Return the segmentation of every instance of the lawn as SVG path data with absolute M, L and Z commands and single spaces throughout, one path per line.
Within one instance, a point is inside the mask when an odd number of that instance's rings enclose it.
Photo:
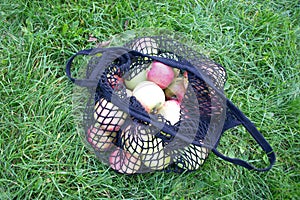
M 171 0 L 159 2 L 154 0 L 144 1 L 107 0 L 103 1 L 78 0 L 74 1 L 42 1 L 1 0 L 0 5 L 0 94 L 1 98 L 0 109 L 0 199 L 237 199 L 298 199 L 300 195 L 300 156 L 300 61 L 299 43 L 300 35 L 300 3 L 295 0 L 257 1 L 244 0 L 232 1 L 188 1 Z M 94 154 L 85 147 L 80 136 L 72 109 L 73 85 L 65 75 L 65 64 L 68 58 L 79 50 L 95 46 L 97 42 L 106 41 L 116 34 L 139 28 L 163 28 L 173 31 L 177 31 L 190 37 L 203 49 L 203 53 L 227 68 L 228 78 L 225 88 L 225 93 L 255 124 L 276 152 L 277 162 L 270 171 L 261 173 L 245 169 L 222 160 L 212 153 L 201 169 L 194 172 L 180 174 L 159 172 L 129 176 L 117 174 L 96 159 Z M 262 152 L 249 134 L 241 129 L 235 129 L 224 134 L 220 142 L 219 150 L 229 156 L 243 158 L 258 166 L 263 167 L 268 165 Z M 98 39 L 94 42 L 88 41 L 91 36 Z

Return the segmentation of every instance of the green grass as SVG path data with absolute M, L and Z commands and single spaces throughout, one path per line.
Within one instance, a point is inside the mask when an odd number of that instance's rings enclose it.
M 169 0 L 162 4 L 155 1 L 129 1 L 122 0 L 91 1 L 24 1 L 18 0 L 14 1 L 2 0 L 0 4 L 0 94 L 1 98 L 0 109 L 0 199 L 186 199 L 297 199 L 300 195 L 299 161 L 300 99 L 300 64 L 299 60 L 300 10 L 299 2 L 294 0 L 258 1 L 190 1 Z M 179 31 L 191 37 L 210 57 L 224 66 L 228 73 L 228 81 L 226 85 L 226 94 L 256 125 L 277 153 L 277 162 L 270 172 L 260 173 L 247 170 L 224 161 L 211 154 L 202 168 L 196 172 L 179 174 L 161 172 L 131 176 L 117 174 L 101 163 L 94 156 L 83 144 L 75 125 L 72 109 L 72 96 L 73 86 L 64 73 L 66 60 L 78 50 L 92 47 L 96 43 L 86 42 L 90 35 L 97 36 L 100 42 L 126 30 L 148 28 L 164 28 L 174 31 Z M 227 155 L 253 160 L 257 166 L 267 165 L 261 151 L 248 134 L 239 129 L 223 134 L 219 150 Z

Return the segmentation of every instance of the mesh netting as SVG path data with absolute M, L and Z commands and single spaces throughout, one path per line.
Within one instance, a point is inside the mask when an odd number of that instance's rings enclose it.
M 225 99 L 223 95 L 223 89 L 226 79 L 226 73 L 223 67 L 217 64 L 206 57 L 190 48 L 167 37 L 160 36 L 158 37 L 143 37 L 132 40 L 120 48 L 111 49 L 110 53 L 97 52 L 97 48 L 91 53 L 92 57 L 88 65 L 86 76 L 99 80 L 97 86 L 89 88 L 91 96 L 87 104 L 84 117 L 87 142 L 93 149 L 99 159 L 118 172 L 127 174 L 142 173 L 158 170 L 173 171 L 196 170 L 203 164 L 211 149 L 215 147 L 224 129 L 224 122 L 226 118 Z M 151 69 L 155 68 L 156 65 L 169 70 L 153 72 L 153 76 L 149 75 Z M 154 78 L 161 77 L 158 81 Z

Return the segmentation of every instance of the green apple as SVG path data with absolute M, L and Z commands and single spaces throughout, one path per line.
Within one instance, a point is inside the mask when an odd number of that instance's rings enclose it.
M 147 71 L 149 68 L 149 66 L 143 69 L 138 73 L 131 79 L 130 80 L 126 79 L 124 79 L 125 86 L 129 89 L 132 90 L 141 82 L 146 81 L 147 79 L 146 74 L 147 76 Z

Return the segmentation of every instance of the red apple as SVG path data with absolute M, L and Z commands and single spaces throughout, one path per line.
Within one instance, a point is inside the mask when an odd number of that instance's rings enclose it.
M 140 169 L 141 165 L 141 160 L 137 157 L 133 155 L 127 151 L 124 150 L 119 148 L 116 148 L 110 155 L 109 157 L 109 161 L 110 165 L 112 168 L 120 173 L 129 174 L 133 174 L 135 173 Z
M 147 73 L 147 80 L 151 81 L 155 83 L 160 87 L 163 89 L 165 89 L 171 83 L 174 78 L 174 73 L 173 68 L 169 66 L 159 62 L 155 61 L 153 61 L 150 69 Z

